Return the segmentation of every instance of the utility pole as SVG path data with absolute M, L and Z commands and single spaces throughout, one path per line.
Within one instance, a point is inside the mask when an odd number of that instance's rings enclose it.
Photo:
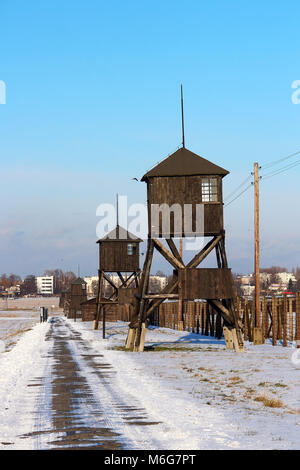
M 178 305 L 178 317 L 177 326 L 178 330 L 183 330 L 183 301 L 179 298 Z M 184 124 L 184 117 L 183 96 L 183 88 L 181 83 L 181 113 L 182 133 L 182 147 L 185 148 L 185 143 Z M 182 260 L 183 252 L 183 241 L 181 236 L 180 241 L 180 256 Z
M 260 254 L 259 219 L 259 166 L 257 162 L 254 165 L 254 223 L 255 245 L 255 281 L 255 313 L 256 311 L 255 320 L 255 325 L 258 329 L 261 327 L 260 314 Z

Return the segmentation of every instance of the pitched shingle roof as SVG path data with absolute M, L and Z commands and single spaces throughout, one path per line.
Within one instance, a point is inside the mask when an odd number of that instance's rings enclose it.
M 183 147 L 174 153 L 155 166 L 142 177 L 141 181 L 146 181 L 149 177 L 164 176 L 180 176 L 203 175 L 216 175 L 225 176 L 230 172 L 218 166 L 198 155 Z
M 108 241 L 118 241 L 137 242 L 142 242 L 142 240 L 131 233 L 129 231 L 118 225 L 114 229 L 102 238 L 97 241 L 97 243 Z

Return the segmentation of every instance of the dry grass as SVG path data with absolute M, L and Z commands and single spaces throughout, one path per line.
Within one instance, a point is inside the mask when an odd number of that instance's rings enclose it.
M 254 401 L 259 402 L 261 402 L 265 405 L 263 406 L 274 408 L 281 408 L 284 406 L 282 401 L 279 399 L 268 397 L 265 395 L 261 395 L 254 398 Z
M 242 378 L 238 376 L 233 376 L 235 377 L 232 377 L 229 379 L 232 385 L 233 384 L 238 384 L 244 381 L 243 380 Z

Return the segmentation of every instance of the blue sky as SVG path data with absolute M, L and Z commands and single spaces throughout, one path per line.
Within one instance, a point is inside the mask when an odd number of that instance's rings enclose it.
M 96 208 L 102 202 L 114 202 L 116 193 L 127 194 L 131 202 L 145 202 L 146 186 L 131 179 L 141 176 L 154 164 L 176 149 L 181 142 L 180 105 L 180 82 L 184 87 L 186 142 L 188 148 L 231 171 L 224 181 L 224 195 L 235 189 L 251 172 L 254 161 L 264 164 L 299 150 L 300 105 L 291 103 L 292 82 L 300 78 L 299 1 L 212 1 L 122 1 L 80 0 L 48 1 L 0 0 L 0 79 L 6 82 L 8 103 L 0 106 L 1 211 L 0 230 L 0 272 L 40 273 L 49 268 L 76 269 L 79 263 L 83 275 L 93 274 L 97 271 Z M 299 216 L 299 167 L 261 183 L 261 207 L 262 265 L 300 266 Z M 225 209 L 228 255 L 233 271 L 251 271 L 253 267 L 253 195 L 251 190 Z M 161 266 L 156 259 L 154 269 Z

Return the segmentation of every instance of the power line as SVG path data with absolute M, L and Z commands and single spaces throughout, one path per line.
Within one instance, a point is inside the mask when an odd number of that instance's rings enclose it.
M 262 165 L 261 168 L 264 169 L 271 168 L 273 166 L 297 155 L 300 154 L 300 151 L 297 151 L 297 152 L 290 154 L 287 156 L 275 161 L 269 163 L 265 165 Z
M 226 204 L 225 205 L 224 207 L 227 207 L 228 206 L 236 200 L 249 189 L 252 185 L 252 183 L 250 184 L 241 192 L 233 199 Z
M 237 188 L 224 198 L 226 199 L 224 200 L 228 200 L 241 188 L 249 181 L 250 178 L 251 180 L 251 175 L 249 175 Z
M 262 175 L 262 179 L 267 179 L 277 175 L 294 167 L 300 164 L 300 160 L 298 160 L 296 161 L 276 170 L 271 171 L 271 172 L 264 175 Z

